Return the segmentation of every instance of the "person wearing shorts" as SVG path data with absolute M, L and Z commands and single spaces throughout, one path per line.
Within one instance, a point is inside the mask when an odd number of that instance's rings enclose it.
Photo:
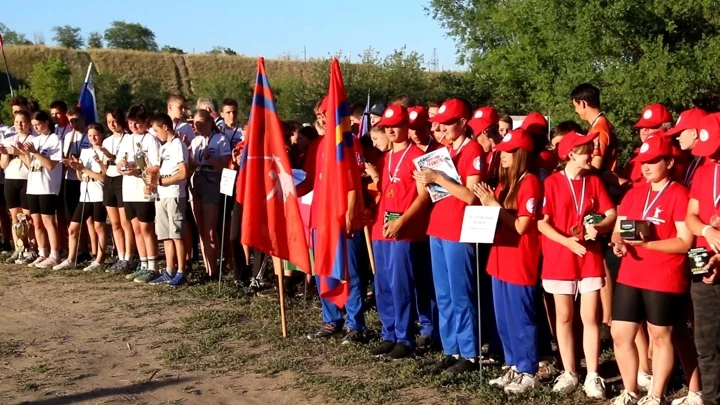
M 25 164 L 29 169 L 27 184 L 27 200 L 33 223 L 38 249 L 38 256 L 27 266 L 41 268 L 51 268 L 59 263 L 59 255 L 60 243 L 57 222 L 57 215 L 58 195 L 60 191 L 62 180 L 62 145 L 58 136 L 50 131 L 50 115 L 44 111 L 38 111 L 32 115 L 32 124 L 38 135 L 26 143 L 17 145 L 17 150 Z
M 650 392 L 639 402 L 648 403 L 663 403 L 665 391 L 673 369 L 674 355 L 673 327 L 684 327 L 687 294 L 689 289 L 689 277 L 686 254 L 693 242 L 693 235 L 686 225 L 685 220 L 688 204 L 688 191 L 680 182 L 672 181 L 671 172 L 673 164 L 671 139 L 657 132 L 649 135 L 641 147 L 637 158 L 646 182 L 636 182 L 622 200 L 618 210 L 618 218 L 611 240 L 614 253 L 622 259 L 613 299 L 613 321 L 611 330 L 616 358 L 623 382 L 624 389 L 621 395 L 613 400 L 613 404 L 633 404 L 638 402 L 638 385 L 639 357 L 635 342 L 636 335 L 643 322 L 647 323 L 654 349 L 652 361 L 653 381 Z M 647 234 L 634 235 L 628 238 L 620 231 L 623 220 L 645 221 L 649 227 Z
M 185 217 L 187 198 L 187 163 L 189 159 L 188 149 L 180 136 L 172 131 L 173 122 L 168 114 L 157 114 L 151 121 L 152 127 L 157 137 L 163 144 L 160 148 L 160 165 L 158 169 L 158 184 L 157 189 L 158 199 L 155 203 L 156 218 L 155 229 L 158 240 L 162 241 L 164 246 L 167 265 L 165 271 L 158 277 L 148 284 L 153 285 L 168 285 L 172 287 L 179 287 L 185 283 L 185 247 L 183 239 L 185 228 Z
M 591 161 L 596 133 L 585 136 L 572 131 L 564 135 L 557 148 L 559 158 L 566 163 L 564 169 L 549 176 L 544 182 L 545 196 L 542 211 L 543 217 L 538 223 L 538 229 L 543 235 L 541 240 L 543 259 L 541 274 L 543 289 L 554 296 L 556 335 L 560 354 L 565 371 L 557 380 L 553 391 L 569 394 L 579 387 L 573 323 L 575 307 L 574 300 L 580 294 L 580 309 L 583 328 L 583 345 L 587 368 L 587 375 L 583 386 L 585 394 L 590 398 L 605 399 L 604 382 L 598 374 L 600 346 L 599 292 L 604 285 L 603 255 L 598 236 L 611 231 L 616 219 L 615 207 L 599 177 L 591 173 Z M 586 222 L 585 218 L 596 218 L 593 222 Z

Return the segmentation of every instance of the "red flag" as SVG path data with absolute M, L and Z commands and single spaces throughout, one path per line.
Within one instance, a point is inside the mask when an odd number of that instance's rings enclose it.
M 249 123 L 237 183 L 237 202 L 243 205 L 241 244 L 253 247 L 270 255 L 287 260 L 306 273 L 310 273 L 310 261 L 303 223 L 298 206 L 298 200 L 293 180 L 292 171 L 284 140 L 281 124 L 275 107 L 274 98 L 265 72 L 264 59 L 259 57 L 257 78 L 250 115 Z
M 3 47 L 3 38 L 1 32 L 0 34 L 0 49 L 4 48 Z
M 315 220 L 316 228 L 315 253 L 315 272 L 320 278 L 320 295 L 340 307 L 344 307 L 349 292 L 346 235 L 348 231 L 346 223 L 346 214 L 348 210 L 348 192 L 352 189 L 359 190 L 359 180 L 358 163 L 354 147 L 355 138 L 352 132 L 349 116 L 349 108 L 338 60 L 333 58 L 331 66 L 329 91 L 327 96 L 326 131 L 320 150 L 319 173 L 315 186 L 314 204 L 318 204 L 316 212 L 322 217 Z M 358 194 L 357 201 L 362 200 Z

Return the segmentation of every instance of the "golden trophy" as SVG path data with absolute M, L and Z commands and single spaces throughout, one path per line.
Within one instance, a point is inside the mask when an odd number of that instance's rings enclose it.
M 30 230 L 30 225 L 25 214 L 19 213 L 17 217 L 18 222 L 12 225 L 13 231 L 17 238 L 16 244 L 16 252 L 18 253 L 18 257 L 22 257 L 26 249 L 24 245 L 23 239 L 26 237 Z
M 135 164 L 145 185 L 144 192 L 144 197 L 153 200 L 157 200 L 157 176 L 151 174 L 147 174 L 147 170 L 150 165 L 150 163 L 147 156 L 141 147 L 141 143 L 137 143 L 138 151 L 135 156 Z

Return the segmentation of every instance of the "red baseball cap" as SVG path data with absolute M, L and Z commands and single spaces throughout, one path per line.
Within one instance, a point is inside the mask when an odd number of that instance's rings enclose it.
M 691 153 L 696 156 L 711 156 L 717 153 L 720 148 L 720 113 L 714 113 L 708 115 L 701 120 L 698 126 L 698 139 L 695 145 L 691 150 Z
M 382 115 L 380 121 L 376 125 L 379 127 L 397 127 L 404 123 L 407 124 L 409 120 L 408 111 L 404 106 L 397 104 L 390 106 L 386 108 Z
M 641 163 L 645 163 L 650 162 L 662 157 L 669 157 L 673 156 L 672 139 L 664 136 L 662 132 L 658 131 L 648 136 L 640 148 L 638 155 L 638 161 Z
M 534 112 L 527 115 L 521 124 L 521 128 L 528 132 L 532 134 L 538 134 L 547 135 L 548 131 L 548 123 L 546 119 L 543 115 L 539 113 Z
M 572 131 L 565 134 L 557 146 L 558 156 L 561 160 L 568 160 L 569 154 L 575 147 L 591 143 L 599 136 L 599 133 L 597 132 L 587 135 L 580 134 L 574 131 Z
M 472 118 L 468 121 L 468 125 L 470 126 L 473 131 L 473 135 L 477 136 L 490 127 L 490 126 L 495 125 L 499 122 L 499 115 L 495 108 L 490 106 L 479 108 L 474 112 Z
M 512 131 L 503 137 L 502 141 L 495 146 L 496 150 L 510 152 L 519 149 L 523 149 L 527 151 L 532 151 L 533 149 L 534 143 L 531 135 L 521 128 Z
M 645 107 L 642 112 L 640 120 L 633 126 L 636 128 L 657 128 L 665 123 L 672 122 L 672 116 L 664 105 L 660 104 L 653 104 Z
M 418 129 L 428 125 L 429 117 L 427 110 L 421 106 L 414 106 L 407 109 L 409 120 L 409 125 L 410 129 Z
M 433 122 L 437 122 L 441 124 L 447 123 L 455 119 L 468 118 L 470 114 L 466 103 L 458 99 L 448 99 L 440 107 L 437 114 L 428 121 Z
M 697 129 L 701 120 L 709 114 L 705 111 L 698 108 L 694 108 L 684 111 L 680 114 L 674 127 L 667 131 L 664 135 L 670 136 L 678 134 L 688 129 Z

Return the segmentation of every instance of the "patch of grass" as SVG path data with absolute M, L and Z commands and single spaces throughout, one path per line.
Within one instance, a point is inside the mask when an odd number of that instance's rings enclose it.
M 0 358 L 16 356 L 20 354 L 20 342 L 12 340 L 0 340 Z
M 40 384 L 30 381 L 26 381 L 21 384 L 21 389 L 24 391 L 30 391 L 35 392 L 39 390 L 40 386 Z
M 54 370 L 56 369 L 51 365 L 46 363 L 41 363 L 28 368 L 28 370 L 38 374 L 44 374 Z

